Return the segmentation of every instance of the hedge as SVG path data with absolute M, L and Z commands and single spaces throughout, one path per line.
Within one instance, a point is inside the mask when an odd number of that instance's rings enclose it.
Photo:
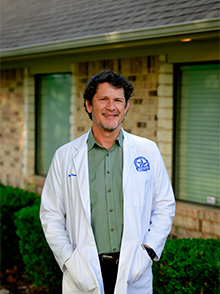
M 5 186 L 0 183 L 1 206 L 0 215 L 1 239 L 1 252 L 0 256 L 1 262 L 1 269 L 10 268 L 14 265 L 22 264 L 22 257 L 21 257 L 18 244 L 19 240 L 17 235 L 15 231 L 16 229 L 14 223 L 14 213 L 18 211 L 23 207 L 33 204 L 37 198 L 37 194 L 17 188 L 14 188 L 9 186 Z
M 187 293 L 210 294 L 219 293 L 220 275 L 220 258 L 219 254 L 220 240 L 210 239 L 178 239 L 174 240 L 167 240 L 161 259 L 153 264 L 154 286 L 154 293 L 159 294 L 178 294 Z M 34 284 L 38 286 L 43 285 L 52 293 L 57 294 L 61 293 L 62 274 L 44 237 L 39 218 L 40 198 L 33 205 L 22 208 L 14 214 L 13 219 L 17 228 L 16 232 L 19 237 L 19 248 L 25 265 L 26 277 Z M 11 234 L 10 230 L 5 230 L 5 234 Z M 8 205 L 8 212 L 10 216 L 11 209 Z M 18 192 L 19 197 L 24 198 Z
M 219 253 L 220 243 L 220 239 L 177 239 L 175 240 L 167 240 L 161 259 L 153 264 L 154 284 L 154 293 L 161 294 L 173 294 L 192 293 L 205 294 L 218 293 L 220 277 L 219 273 L 220 265 Z M 26 267 L 27 276 L 37 285 L 43 285 L 50 289 L 50 293 L 61 286 L 62 277 L 57 265 L 44 238 L 38 216 L 40 208 L 35 205 L 32 207 L 24 208 L 16 214 L 15 222 L 18 228 L 17 232 L 20 238 L 20 248 Z M 25 225 L 28 227 L 24 230 Z M 55 291 L 54 293 L 59 293 Z
M 220 293 L 220 239 L 200 239 L 185 239 L 167 240 L 161 259 L 157 262 L 154 262 L 153 268 L 155 293 L 160 294 L 173 294 L 171 293 L 180 294 L 184 293 L 213 294 Z
M 61 293 L 61 289 L 62 273 L 45 239 L 39 218 L 40 200 L 37 203 L 30 207 L 23 208 L 15 214 L 15 224 L 17 228 L 16 232 L 20 239 L 19 246 L 25 265 L 26 278 L 30 281 L 37 286 L 44 286 L 50 290 L 50 294 L 57 294 Z

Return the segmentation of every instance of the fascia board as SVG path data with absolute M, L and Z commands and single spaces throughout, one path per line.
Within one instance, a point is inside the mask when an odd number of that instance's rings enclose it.
M 121 43 L 135 41 L 145 40 L 168 37 L 173 36 L 190 34 L 195 33 L 200 33 L 212 31 L 218 31 L 220 26 L 220 19 L 209 19 L 211 20 L 196 21 L 188 23 L 182 23 L 173 25 L 169 25 L 158 27 L 151 27 L 144 29 L 139 29 L 130 31 L 116 32 L 106 33 L 106 34 L 88 37 L 69 40 L 65 40 L 60 42 L 56 42 L 31 45 L 25 47 L 9 48 L 0 50 L 1 58 L 11 57 L 16 56 L 27 55 L 39 53 L 51 52 L 69 49 L 83 48 L 95 46 Z

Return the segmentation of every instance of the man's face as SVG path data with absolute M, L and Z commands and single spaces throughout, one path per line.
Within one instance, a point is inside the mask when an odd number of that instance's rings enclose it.
M 87 100 L 86 103 L 87 111 L 92 114 L 93 126 L 94 132 L 96 128 L 103 131 L 111 132 L 115 130 L 120 129 L 125 115 L 128 110 L 130 103 L 128 99 L 127 104 L 124 96 L 124 92 L 123 88 L 116 88 L 106 82 L 98 85 L 97 91 L 92 100 L 92 106 Z

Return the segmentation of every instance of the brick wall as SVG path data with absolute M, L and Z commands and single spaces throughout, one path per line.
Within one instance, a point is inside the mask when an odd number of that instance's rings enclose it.
M 171 180 L 172 180 L 172 161 L 173 153 L 172 155 L 173 145 L 173 65 L 166 63 L 166 56 L 160 56 L 158 84 L 158 127 L 157 140 L 159 148 L 164 160 L 167 169 Z
M 3 184 L 30 190 L 35 191 L 40 193 L 44 182 L 44 178 L 35 175 L 35 88 L 34 77 L 29 75 L 28 69 L 19 69 L 1 70 L 0 106 L 0 180 Z
M 181 238 L 200 238 L 198 237 L 207 238 L 220 238 L 220 213 L 219 209 L 212 207 L 202 206 L 194 204 L 185 203 L 181 202 L 176 202 L 176 215 L 174 219 L 171 233 Z
M 1 119 L 0 126 L 0 173 L 1 179 L 0 179 L 3 184 L 16 186 L 23 187 L 24 180 L 22 174 L 23 162 L 24 140 L 24 69 L 13 69 L 11 70 L 7 70 L 1 71 L 1 81 L 0 104 L 0 115 Z
M 149 138 L 157 143 L 164 159 L 170 178 L 172 174 L 173 118 L 173 65 L 166 63 L 166 56 L 151 56 L 90 62 L 83 62 L 72 64 L 72 94 L 71 98 L 70 135 L 71 140 L 81 135 L 91 127 L 91 123 L 84 109 L 82 94 L 85 83 L 89 77 L 104 69 L 109 69 L 119 72 L 133 83 L 135 91 L 128 114 L 123 124 L 124 129 L 134 134 Z M 3 184 L 21 187 L 40 193 L 45 179 L 35 174 L 35 91 L 34 76 L 29 75 L 28 69 L 15 69 L 1 71 L 0 114 L 0 180 Z M 211 207 L 189 204 L 177 201 L 176 214 L 171 233 L 179 237 L 191 237 L 216 238 L 220 237 L 220 214 L 219 210 Z

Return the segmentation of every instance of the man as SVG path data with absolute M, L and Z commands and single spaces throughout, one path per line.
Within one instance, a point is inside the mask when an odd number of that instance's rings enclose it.
M 160 258 L 167 237 L 170 231 L 175 208 L 174 196 L 166 169 L 159 151 L 155 144 L 147 139 L 129 134 L 122 129 L 122 123 L 130 105 L 130 98 L 133 92 L 133 87 L 126 79 L 111 71 L 104 71 L 89 79 L 84 92 L 84 105 L 89 116 L 92 120 L 92 128 L 88 133 L 58 149 L 52 162 L 43 190 L 40 216 L 46 238 L 63 273 L 63 294 L 81 293 L 142 294 L 152 293 L 152 263 Z

